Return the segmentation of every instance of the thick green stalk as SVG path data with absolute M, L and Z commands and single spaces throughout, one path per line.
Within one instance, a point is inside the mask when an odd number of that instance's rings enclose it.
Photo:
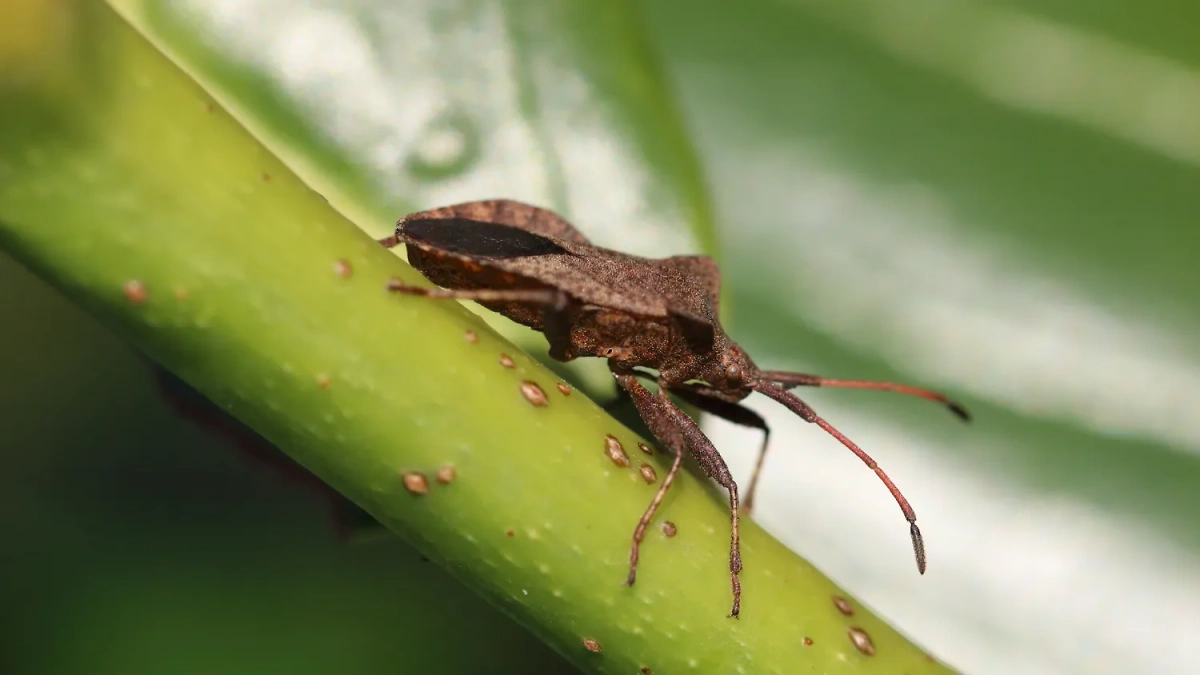
M 531 629 L 589 673 L 655 673 L 940 672 L 941 668 L 861 605 L 847 617 L 832 602 L 841 592 L 818 572 L 751 523 L 743 525 L 743 619 L 728 619 L 727 516 L 724 500 L 689 475 L 676 484 L 648 538 L 636 587 L 623 588 L 630 532 L 654 491 L 637 468 L 646 461 L 664 473 L 663 455 L 648 458 L 636 449 L 639 439 L 581 396 L 560 394 L 555 377 L 457 305 L 389 295 L 383 288 L 391 276 L 417 283 L 421 277 L 331 208 L 211 100 L 207 94 L 103 3 L 29 0 L 7 4 L 0 19 L 0 245 L 152 357 L 249 425 Z M 617 467 L 605 454 L 607 433 L 619 439 L 633 461 L 630 468 Z M 855 648 L 847 631 L 858 626 L 873 640 L 873 657 Z M 549 404 L 535 407 L 521 391 L 524 382 L 537 383 Z M 405 488 L 410 471 L 428 478 L 426 495 Z M 447 465 L 457 472 L 448 486 L 433 479 Z M 659 527 L 668 518 L 680 532 L 668 539 Z M 512 355 L 513 368 L 499 365 L 502 353 Z

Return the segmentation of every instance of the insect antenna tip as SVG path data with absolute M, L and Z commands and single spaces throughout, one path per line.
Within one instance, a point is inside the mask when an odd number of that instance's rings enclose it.
M 953 414 L 964 422 L 972 422 L 972 416 L 966 408 L 960 404 L 953 401 L 946 401 L 945 403 L 947 407 Z
M 915 522 L 910 522 L 910 533 L 917 565 L 919 573 L 924 575 L 926 570 L 926 554 L 922 535 L 919 528 Z

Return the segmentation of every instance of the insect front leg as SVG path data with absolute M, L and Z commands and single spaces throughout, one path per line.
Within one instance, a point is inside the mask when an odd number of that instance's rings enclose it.
M 733 597 L 733 604 L 730 616 L 737 618 L 740 611 L 741 588 L 739 574 L 742 569 L 740 550 L 738 489 L 723 459 L 695 422 L 667 398 L 667 389 L 660 385 L 659 394 L 652 394 L 640 384 L 632 372 L 614 372 L 617 382 L 629 394 L 654 436 L 672 450 L 676 457 L 669 476 L 671 480 L 681 464 L 682 448 L 686 445 L 706 473 L 729 491 L 731 514 L 730 572 Z M 666 479 L 636 529 L 631 559 L 630 583 L 632 583 L 636 569 L 637 550 L 640 543 L 638 532 L 643 533 L 665 493 L 667 485 Z
M 574 358 L 570 350 L 570 325 L 567 315 L 571 297 L 563 290 L 550 288 L 510 289 L 457 289 L 429 288 L 409 285 L 395 278 L 388 282 L 387 289 L 392 292 L 421 296 L 436 299 L 447 299 L 489 302 L 521 302 L 542 306 L 542 331 L 548 340 L 550 357 L 566 362 Z
M 703 386 L 688 386 L 669 390 L 686 402 L 705 412 L 741 426 L 762 431 L 763 435 L 746 498 L 741 502 L 742 512 L 746 516 L 751 513 L 758 483 L 764 464 L 771 431 L 765 420 L 753 410 L 739 403 L 724 398 L 719 391 Z M 622 388 L 617 398 L 603 404 L 601 408 L 611 412 L 629 399 L 629 394 Z M 652 378 L 651 374 L 635 371 L 634 375 L 647 379 Z
M 670 390 L 682 399 L 703 411 L 738 425 L 762 431 L 763 437 L 752 474 L 746 498 L 742 503 L 743 514 L 751 514 L 756 489 L 763 466 L 771 432 L 765 420 L 755 411 L 741 404 L 721 398 L 712 389 L 698 386 Z

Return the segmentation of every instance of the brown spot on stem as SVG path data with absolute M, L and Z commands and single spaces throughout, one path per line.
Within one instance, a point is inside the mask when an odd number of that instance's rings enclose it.
M 513 360 L 509 355 L 505 354 L 501 354 L 499 360 L 500 365 L 506 368 L 513 368 L 515 364 Z
M 511 529 L 510 529 L 506 531 L 506 536 L 509 537 L 514 537 L 515 535 L 515 531 Z
M 563 396 L 569 396 L 571 392 L 570 387 L 566 383 L 560 382 L 555 385 L 560 392 Z
M 263 172 L 261 177 L 262 177 L 263 182 L 269 182 L 271 181 L 271 177 L 267 172 Z
M 664 521 L 662 526 L 662 530 L 665 536 L 669 538 L 675 537 L 677 533 L 677 527 L 673 522 L 669 521 Z
M 809 636 L 808 638 L 807 636 L 803 638 L 803 642 L 804 646 L 811 646 L 813 645 L 813 641 Z
M 856 627 L 851 627 L 848 631 L 848 635 L 851 641 L 860 652 L 868 656 L 873 656 L 875 653 L 875 649 L 870 637 L 863 629 Z
M 317 378 L 317 386 L 321 389 L 328 389 L 331 383 L 331 380 L 329 376 L 325 374 L 320 374 Z
M 182 301 L 188 299 L 188 293 L 187 289 L 181 286 L 175 286 L 174 289 L 174 296 L 177 300 Z
M 442 466 L 437 470 L 436 479 L 439 484 L 447 485 L 454 481 L 456 477 L 456 467 L 450 464 L 447 464 Z
M 130 280 L 123 286 L 123 292 L 127 300 L 135 304 L 143 304 L 147 299 L 147 291 L 144 283 L 138 280 Z
M 629 467 L 631 463 L 619 440 L 614 436 L 610 434 L 605 436 L 605 442 L 606 446 L 605 451 L 606 454 L 614 464 L 623 467 Z
M 544 391 L 537 383 L 530 381 L 523 381 L 520 386 L 520 390 L 525 399 L 536 407 L 545 407 L 549 404 Z
M 352 276 L 353 270 L 349 262 L 343 259 L 335 260 L 333 267 L 335 273 L 344 278 L 348 278 Z
M 583 641 L 583 645 L 589 652 L 597 653 L 602 651 L 601 645 L 595 640 L 591 638 L 585 638 Z
M 403 475 L 403 482 L 406 489 L 411 493 L 417 495 L 424 495 L 428 493 L 429 488 L 427 479 L 421 472 L 405 472 Z
M 652 484 L 656 482 L 657 476 L 655 469 L 651 465 L 643 463 L 640 467 L 640 474 L 647 484 Z
M 206 112 L 211 113 L 215 112 L 215 104 L 211 101 L 205 103 Z
M 653 454 L 653 450 L 649 446 L 644 443 L 638 443 L 638 447 L 644 454 L 651 455 Z
M 641 667 L 640 672 L 644 675 L 652 675 L 652 671 L 649 667 L 645 666 Z
M 464 339 L 469 343 L 474 344 L 478 342 L 478 336 L 475 332 L 471 330 L 467 330 L 464 335 Z
M 844 615 L 849 616 L 853 616 L 855 612 L 854 608 L 851 605 L 846 599 L 840 596 L 833 596 L 832 600 L 836 608 Z

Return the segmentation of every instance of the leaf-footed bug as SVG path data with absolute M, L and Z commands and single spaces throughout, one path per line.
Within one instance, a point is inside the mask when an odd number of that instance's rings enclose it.
M 634 531 L 627 585 L 635 582 L 640 544 L 648 526 L 680 468 L 686 448 L 709 477 L 728 490 L 731 513 L 730 571 L 733 594 L 732 618 L 740 611 L 739 491 L 723 459 L 697 424 L 668 397 L 668 392 L 706 412 L 764 433 L 744 507 L 749 511 L 765 457 L 770 430 L 761 416 L 738 402 L 757 390 L 836 438 L 873 470 L 891 493 L 908 522 L 919 573 L 927 568 L 923 541 L 913 510 L 898 488 L 870 456 L 789 390 L 800 385 L 896 391 L 942 403 L 963 420 L 970 420 L 966 409 L 936 392 L 894 383 L 833 379 L 807 374 L 760 370 L 719 325 L 720 273 L 714 261 L 701 255 L 648 259 L 594 246 L 568 222 L 552 211 L 509 200 L 486 200 L 458 204 L 414 213 L 399 219 L 393 236 L 378 241 L 387 248 L 406 243 L 409 263 L 440 288 L 423 288 L 392 281 L 390 291 L 434 298 L 472 300 L 516 322 L 545 333 L 551 357 L 564 362 L 580 357 L 605 357 L 622 393 L 630 398 L 653 435 L 673 453 L 673 463 Z M 650 393 L 637 378 L 657 379 L 658 393 Z M 655 377 L 639 368 L 659 371 Z

